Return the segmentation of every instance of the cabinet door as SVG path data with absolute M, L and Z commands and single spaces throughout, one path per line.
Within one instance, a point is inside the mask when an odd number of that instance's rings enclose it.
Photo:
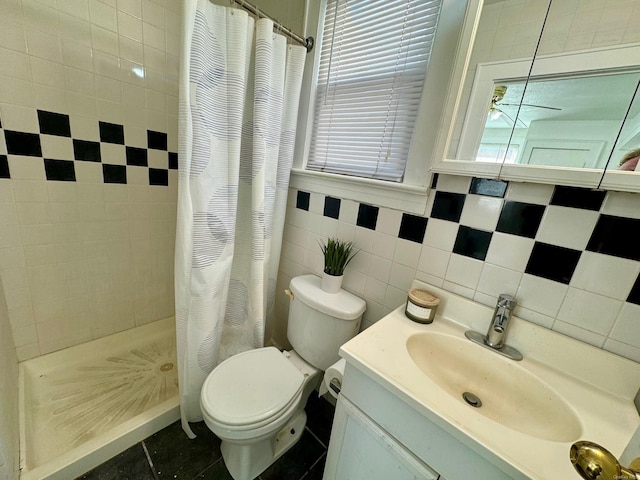
M 438 479 L 438 474 L 425 465 L 372 420 L 347 400 L 340 396 L 337 407 L 324 475 L 324 480 L 434 480 Z

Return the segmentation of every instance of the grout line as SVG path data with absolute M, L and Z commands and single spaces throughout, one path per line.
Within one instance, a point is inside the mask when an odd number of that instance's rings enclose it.
M 305 430 L 309 432 L 322 446 L 325 450 L 329 448 L 312 432 L 308 426 L 305 426 Z
M 323 452 L 322 454 L 311 466 L 299 480 L 301 480 L 305 479 L 313 468 L 326 456 L 326 452 Z
M 155 480 L 159 480 L 159 478 L 155 470 L 155 467 L 149 453 L 144 441 L 142 441 L 141 444 L 151 469 L 153 476 Z

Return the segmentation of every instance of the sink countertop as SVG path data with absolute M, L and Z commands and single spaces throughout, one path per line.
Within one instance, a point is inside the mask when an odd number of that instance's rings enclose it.
M 403 305 L 341 347 L 340 353 L 349 363 L 392 392 L 419 412 L 490 462 L 516 478 L 547 480 L 551 478 L 580 479 L 569 460 L 569 447 L 576 440 L 588 440 L 598 443 L 619 457 L 640 424 L 640 418 L 632 401 L 640 385 L 640 364 L 514 317 L 507 336 L 507 343 L 523 353 L 524 359 L 518 363 L 502 357 L 506 368 L 515 364 L 539 378 L 564 399 L 579 419 L 583 433 L 573 440 L 564 442 L 546 440 L 523 433 L 488 418 L 460 399 L 456 400 L 421 370 L 411 358 L 406 345 L 407 339 L 416 333 L 431 332 L 463 338 L 465 330 L 472 329 L 485 334 L 494 309 L 415 280 L 413 286 L 431 291 L 442 299 L 433 324 L 423 325 L 409 320 L 404 314 Z M 483 348 L 465 339 L 471 348 Z

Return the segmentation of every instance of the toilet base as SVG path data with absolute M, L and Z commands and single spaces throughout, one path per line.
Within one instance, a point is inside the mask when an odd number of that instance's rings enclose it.
M 275 436 L 270 436 L 260 441 L 247 444 L 230 443 L 223 440 L 221 444 L 222 455 L 227 468 L 234 480 L 253 480 L 283 455 L 298 441 L 304 430 L 307 418 L 304 409 L 300 409 Z

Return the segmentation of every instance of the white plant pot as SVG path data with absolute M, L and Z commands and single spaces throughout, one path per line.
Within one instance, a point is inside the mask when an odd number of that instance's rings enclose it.
M 331 294 L 335 294 L 340 291 L 343 279 L 343 275 L 337 276 L 331 275 L 323 272 L 322 277 L 322 290 L 326 292 Z

